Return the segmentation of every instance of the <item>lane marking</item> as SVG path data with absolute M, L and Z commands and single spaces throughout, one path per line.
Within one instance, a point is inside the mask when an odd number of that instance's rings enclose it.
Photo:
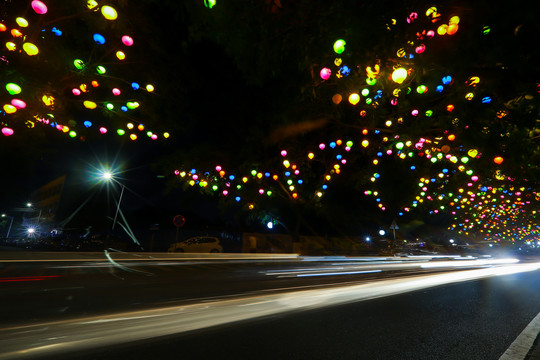
M 534 346 L 534 342 L 539 335 L 540 331 L 540 312 L 527 326 L 498 360 L 524 360 L 532 347 Z

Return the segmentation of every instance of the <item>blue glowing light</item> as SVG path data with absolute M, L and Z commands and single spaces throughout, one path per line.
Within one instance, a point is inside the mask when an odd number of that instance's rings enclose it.
M 95 33 L 93 36 L 93 38 L 96 43 L 101 45 L 105 43 L 106 40 L 105 39 L 101 34 Z
M 341 67 L 339 71 L 341 75 L 348 76 L 350 74 L 351 70 L 348 66 L 345 65 Z
M 140 85 L 138 83 L 134 82 L 132 82 L 131 85 L 134 90 L 138 90 L 140 87 Z
M 437 91 L 435 92 L 439 92 L 439 93 L 443 91 L 444 89 L 443 85 L 438 85 L 435 90 Z
M 325 185 L 322 186 L 322 189 L 325 190 L 329 187 L 325 184 Z
M 329 146 L 332 148 L 335 148 L 337 146 L 336 142 L 330 142 Z
M 444 85 L 448 85 L 452 83 L 453 80 L 451 76 L 446 76 L 442 78 L 442 81 Z
M 86 128 L 88 128 L 92 126 L 92 122 L 91 122 L 87 120 L 85 121 L 83 122 L 85 123 L 83 123 Z
M 121 110 L 124 112 L 127 112 L 128 110 L 127 106 L 121 106 Z

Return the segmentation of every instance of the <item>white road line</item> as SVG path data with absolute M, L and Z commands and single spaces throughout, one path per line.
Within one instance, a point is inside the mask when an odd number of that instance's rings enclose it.
M 532 347 L 535 340 L 539 335 L 540 331 L 540 312 L 528 325 L 514 341 L 501 357 L 500 356 L 499 360 L 521 360 L 525 359 L 525 358 Z

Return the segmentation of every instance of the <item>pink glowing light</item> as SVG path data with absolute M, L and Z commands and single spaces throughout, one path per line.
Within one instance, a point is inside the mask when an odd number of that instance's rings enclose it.
M 134 42 L 132 37 L 128 36 L 129 35 L 125 35 L 123 36 L 122 37 L 122 43 L 126 46 L 132 46 Z
M 31 4 L 32 8 L 36 13 L 41 15 L 47 13 L 48 9 L 46 5 L 42 2 L 37 0 L 33 0 Z
M 6 127 L 3 127 L 1 131 L 3 135 L 8 136 L 10 136 L 14 134 L 14 130 L 10 128 Z

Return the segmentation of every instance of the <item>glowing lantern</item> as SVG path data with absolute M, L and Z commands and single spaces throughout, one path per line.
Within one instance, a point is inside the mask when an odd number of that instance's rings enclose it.
M 84 107 L 86 107 L 88 109 L 95 109 L 97 106 L 98 105 L 94 102 L 87 100 L 83 102 Z
M 471 157 L 474 158 L 477 156 L 478 152 L 478 150 L 474 149 L 470 149 L 467 154 Z
M 79 59 L 75 59 L 73 63 L 74 63 L 74 65 L 78 70 L 82 70 L 84 67 L 84 63 L 83 61 Z
M 325 67 L 326 68 L 321 69 L 320 72 L 320 77 L 324 80 L 325 80 L 329 79 L 331 75 L 331 71 L 330 69 Z
M 458 24 L 450 24 L 447 29 L 447 32 L 445 32 L 449 35 L 452 35 L 456 33 L 459 27 Z
M 22 89 L 21 91 L 21 87 L 14 83 L 10 83 L 6 84 L 6 89 L 10 95 L 15 95 L 21 93 Z
M 128 36 L 129 35 L 123 35 L 121 39 L 123 44 L 126 46 L 132 46 L 134 42 L 132 37 Z
M 425 94 L 423 93 L 427 92 L 427 88 L 428 90 L 427 86 L 423 85 L 421 85 L 417 87 L 416 91 L 420 94 Z
M 497 164 L 501 164 L 504 160 L 502 157 L 498 156 L 496 157 L 495 157 L 493 161 Z
M 54 100 L 56 99 L 52 96 L 48 95 L 43 95 L 41 100 L 46 106 L 50 106 L 54 105 Z
M 96 33 L 93 35 L 93 39 L 96 43 L 101 45 L 105 43 L 106 42 L 105 37 L 100 34 Z
M 131 140 L 134 141 L 137 139 L 137 135 L 135 134 L 131 134 L 130 137 Z
M 342 101 L 342 95 L 338 94 L 334 94 L 332 98 L 332 102 L 337 105 L 338 104 Z
M 117 51 L 116 53 L 116 57 L 120 60 L 124 60 L 126 58 L 125 53 L 121 51 Z
M 37 0 L 33 0 L 31 4 L 32 8 L 36 13 L 41 15 L 47 13 L 48 10 L 46 5 L 42 2 Z
M 338 54 L 340 54 L 344 52 L 346 43 L 344 40 L 340 39 L 336 41 L 333 46 L 334 51 Z
M 350 104 L 355 105 L 360 101 L 360 95 L 356 93 L 351 93 L 348 99 L 348 100 Z
M 14 106 L 10 104 L 5 104 L 3 107 L 5 113 L 10 114 L 15 113 L 17 110 L 18 109 Z
M 26 107 L 26 103 L 23 101 L 19 99 L 13 99 L 12 98 L 11 103 L 15 108 L 20 109 L 21 109 Z
M 132 110 L 137 108 L 139 107 L 139 103 L 137 102 L 127 102 L 126 105 L 128 108 Z
M 17 29 L 12 29 L 11 32 L 10 32 L 13 37 L 21 37 L 24 35 Z
M 5 127 L 1 129 L 2 133 L 2 134 L 6 136 L 10 136 L 14 134 L 14 130 L 10 128 L 6 127 Z
M 112 91 L 113 95 L 118 96 L 122 93 L 121 92 L 118 88 L 113 88 Z
M 117 14 L 116 10 L 113 7 L 109 6 L 102 6 L 101 11 L 101 12 L 105 19 L 110 20 L 116 20 L 118 15 Z
M 392 80 L 397 83 L 400 84 L 405 80 L 408 74 L 407 75 L 407 70 L 404 68 L 398 68 L 392 72 Z
M 24 27 L 28 27 L 28 25 L 29 25 L 27 20 L 26 19 L 21 17 L 17 17 L 16 19 L 16 23 L 21 27 L 26 28 Z
M 213 8 L 216 4 L 217 0 L 204 0 L 204 3 L 205 7 L 209 8 L 209 9 Z
M 418 54 L 423 53 L 425 50 L 425 46 L 426 45 L 422 44 L 420 45 L 415 48 L 415 52 Z
M 447 33 L 448 29 L 448 25 L 444 24 L 443 24 L 438 27 L 437 32 L 440 35 L 445 35 Z

